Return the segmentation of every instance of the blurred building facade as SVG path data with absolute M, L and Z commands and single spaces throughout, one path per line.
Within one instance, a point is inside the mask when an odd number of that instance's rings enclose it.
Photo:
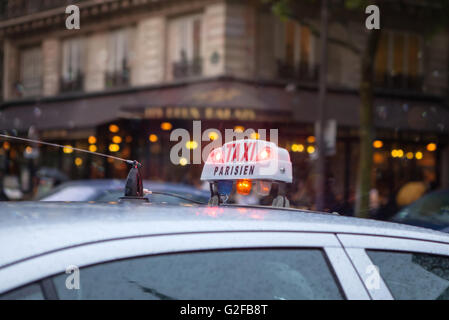
M 317 119 L 319 54 L 319 37 L 315 31 L 319 26 L 319 7 L 309 6 L 310 18 L 302 24 L 281 20 L 258 1 L 206 0 L 86 0 L 82 1 L 46 0 L 33 1 L 10 0 L 0 2 L 0 37 L 2 44 L 0 131 L 38 137 L 44 140 L 140 160 L 145 164 L 144 175 L 149 178 L 193 181 L 199 177 L 200 166 L 171 164 L 169 157 L 171 128 L 192 129 L 192 120 L 202 120 L 203 129 L 216 128 L 221 131 L 234 128 L 279 129 L 280 145 L 290 149 L 298 184 L 308 186 L 314 153 L 314 124 Z M 418 179 L 449 187 L 449 153 L 448 149 L 449 111 L 447 104 L 449 52 L 449 38 L 446 30 L 429 39 L 420 33 L 416 23 L 392 22 L 385 27 L 376 59 L 376 92 L 375 107 L 376 135 L 373 178 L 375 187 L 389 195 L 394 194 L 405 182 Z M 360 56 L 335 41 L 329 43 L 327 118 L 336 120 L 337 128 L 335 151 L 329 157 L 329 171 L 334 180 L 334 193 L 339 201 L 351 201 L 357 174 L 359 112 Z M 57 166 L 75 178 L 104 177 L 125 177 L 127 170 L 123 164 L 62 150 L 39 147 L 38 166 Z M 364 48 L 364 16 L 347 20 L 346 26 L 330 22 L 330 37 Z M 7 160 L 4 171 L 11 173 L 20 171 L 19 163 L 34 153 L 25 146 L 7 143 L 1 147 Z M 74 3 L 80 7 L 81 29 L 66 30 L 66 6 Z

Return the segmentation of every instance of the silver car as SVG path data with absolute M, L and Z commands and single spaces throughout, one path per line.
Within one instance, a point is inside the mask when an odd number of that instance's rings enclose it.
M 29 202 L 29 203 L 0 203 L 0 298 L 7 299 L 243 299 L 269 300 L 308 299 L 449 299 L 449 235 L 435 231 L 397 224 L 287 209 L 235 206 L 212 207 L 190 204 L 176 206 L 126 203 L 110 204 Z

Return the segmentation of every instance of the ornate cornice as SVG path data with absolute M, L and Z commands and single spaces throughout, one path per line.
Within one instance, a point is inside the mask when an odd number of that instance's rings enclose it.
M 175 2 L 185 2 L 177 0 L 86 0 L 77 4 L 80 9 L 80 13 L 81 21 L 88 21 L 96 20 L 102 15 L 119 15 L 129 11 L 135 10 L 137 11 L 143 8 L 148 9 L 159 9 L 170 5 Z M 65 13 L 66 5 L 60 7 L 30 14 L 18 17 L 0 21 L 0 38 L 4 38 L 23 33 L 31 33 L 57 26 L 65 26 L 65 21 L 68 15 Z

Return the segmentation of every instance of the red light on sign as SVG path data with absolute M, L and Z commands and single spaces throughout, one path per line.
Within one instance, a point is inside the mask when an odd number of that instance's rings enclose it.
M 209 157 L 212 163 L 223 163 L 223 153 L 221 149 L 216 149 L 214 150 L 213 150 Z
M 269 147 L 264 147 L 261 152 L 258 154 L 257 161 L 262 161 L 267 160 L 271 158 L 271 148 Z

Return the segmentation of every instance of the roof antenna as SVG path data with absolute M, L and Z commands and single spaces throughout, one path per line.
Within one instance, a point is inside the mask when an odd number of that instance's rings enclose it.
M 136 201 L 134 200 L 144 201 L 148 202 L 148 199 L 144 197 L 144 192 L 143 188 L 142 177 L 139 169 L 143 166 L 140 163 L 134 160 L 128 160 L 121 158 L 109 155 L 68 146 L 45 142 L 37 140 L 17 137 L 3 134 L 0 134 L 1 138 L 9 139 L 33 143 L 37 144 L 50 146 L 58 148 L 69 149 L 80 152 L 91 154 L 116 160 L 124 162 L 132 166 L 128 175 L 125 187 L 124 197 L 120 197 L 119 202 L 126 201 Z
M 120 202 L 127 201 L 143 201 L 148 202 L 148 199 L 144 197 L 144 192 L 141 173 L 140 174 L 140 169 L 142 166 L 140 163 L 134 160 L 132 163 L 132 167 L 129 172 L 126 183 L 125 188 L 125 195 L 119 199 Z

